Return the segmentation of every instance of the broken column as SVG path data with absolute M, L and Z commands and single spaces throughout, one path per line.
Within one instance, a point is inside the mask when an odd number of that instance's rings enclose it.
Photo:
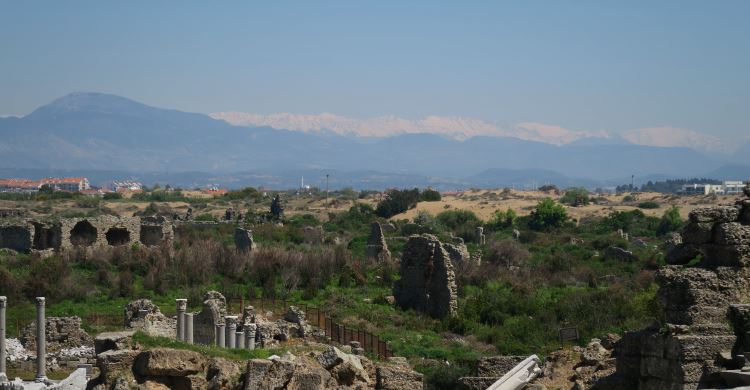
M 245 347 L 250 350 L 254 350 L 255 348 L 255 341 L 256 335 L 257 325 L 253 323 L 245 325 L 246 346 Z
M 483 227 L 479 226 L 475 228 L 475 237 L 477 244 L 482 245 L 486 244 L 486 239 L 484 234 L 483 231 Z
M 193 344 L 193 320 L 194 314 L 192 313 L 185 313 L 184 316 L 184 332 L 185 340 L 183 340 L 189 344 Z
M 226 326 L 225 330 L 226 334 L 225 340 L 226 340 L 225 348 L 235 348 L 236 342 L 236 336 L 237 322 L 238 316 L 226 316 L 225 319 Z
M 235 344 L 234 348 L 237 349 L 241 349 L 245 347 L 245 335 L 243 331 L 242 331 L 237 330 L 235 336 Z
M 216 324 L 216 345 L 219 347 L 225 347 L 225 324 Z
M 7 357 L 6 350 L 6 344 L 5 340 L 6 334 L 6 314 L 7 298 L 4 296 L 0 296 L 0 382 L 7 382 L 6 367 L 6 361 Z
M 176 299 L 177 323 L 176 336 L 178 340 L 183 341 L 185 340 L 184 317 L 187 306 L 187 299 Z
M 37 355 L 37 374 L 35 380 L 37 382 L 47 382 L 46 371 L 46 330 L 45 307 L 45 297 L 37 297 L 37 333 L 36 337 Z

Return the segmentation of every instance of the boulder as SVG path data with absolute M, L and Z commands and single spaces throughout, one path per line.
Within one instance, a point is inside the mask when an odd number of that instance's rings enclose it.
M 142 352 L 137 356 L 133 371 L 142 376 L 159 376 L 182 377 L 195 374 L 202 372 L 206 364 L 205 358 L 197 352 L 186 350 L 182 350 L 163 348 L 157 348 Z
M 128 376 L 132 376 L 132 368 L 135 360 L 139 353 L 139 351 L 131 350 L 110 350 L 98 354 L 96 358 L 96 365 L 100 372 L 100 381 L 107 383 L 111 383 L 119 376 L 123 375 Z
M 122 331 L 118 332 L 105 332 L 97 335 L 94 341 L 94 348 L 96 354 L 111 350 L 119 350 L 132 349 L 134 345 L 132 338 L 134 331 Z
M 263 359 L 253 359 L 248 361 L 246 370 L 244 390 L 261 390 L 261 384 L 265 376 L 273 363 L 272 361 Z
M 221 358 L 213 358 L 208 361 L 206 372 L 207 388 L 209 390 L 229 390 L 238 388 L 241 377 L 241 373 L 240 362 Z

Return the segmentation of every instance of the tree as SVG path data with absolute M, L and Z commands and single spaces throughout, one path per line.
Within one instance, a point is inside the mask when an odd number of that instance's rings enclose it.
M 535 230 L 544 230 L 556 227 L 561 227 L 564 223 L 568 221 L 569 217 L 564 207 L 558 204 L 550 198 L 545 198 L 538 203 L 536 207 L 532 212 L 530 216 L 529 227 Z
M 569 188 L 565 193 L 560 199 L 560 203 L 568 204 L 575 207 L 586 205 L 590 202 L 589 193 L 585 188 Z
M 676 206 L 672 206 L 671 208 L 665 211 L 660 221 L 659 226 L 657 230 L 657 234 L 663 235 L 670 232 L 678 231 L 682 226 L 683 222 L 679 212 L 679 208 Z
M 441 200 L 441 196 L 440 192 L 432 189 L 427 189 L 422 192 L 421 196 L 421 200 L 424 201 L 428 202 L 435 201 L 439 201 Z
M 416 206 L 420 198 L 420 191 L 416 188 L 405 190 L 392 189 L 387 192 L 385 199 L 378 203 L 376 210 L 377 215 L 384 218 L 389 218 L 393 216 L 404 212 Z
M 509 207 L 506 211 L 498 210 L 495 211 L 494 216 L 489 225 L 496 230 L 499 230 L 512 227 L 514 226 L 516 221 L 517 215 L 515 211 L 510 208 Z

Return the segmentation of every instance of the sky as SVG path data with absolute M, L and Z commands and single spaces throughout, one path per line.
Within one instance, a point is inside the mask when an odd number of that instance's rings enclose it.
M 206 113 L 232 111 L 262 114 L 281 113 L 315 114 L 327 112 L 354 118 L 393 116 L 416 119 L 432 115 L 468 117 L 502 125 L 534 122 L 589 132 L 660 128 L 688 129 L 736 144 L 750 136 L 750 1 L 665 1 L 302 1 L 244 2 L 137 1 L 119 2 L 83 1 L 0 1 L 0 115 L 24 115 L 58 97 L 78 90 L 113 93 L 159 107 Z

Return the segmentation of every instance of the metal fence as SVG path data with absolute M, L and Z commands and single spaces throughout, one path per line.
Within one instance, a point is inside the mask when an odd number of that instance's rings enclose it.
M 255 298 L 246 300 L 242 298 L 232 298 L 227 300 L 228 308 L 233 312 L 241 312 L 245 305 L 251 305 L 262 313 L 271 312 L 281 317 L 287 310 L 289 306 L 293 305 L 304 312 L 308 323 L 319 328 L 324 331 L 326 336 L 333 342 L 341 344 L 347 344 L 356 340 L 365 351 L 382 359 L 392 357 L 393 353 L 386 341 L 382 340 L 376 335 L 360 329 L 354 329 L 338 322 L 325 311 L 318 307 L 301 304 L 295 304 L 291 301 L 269 298 Z

